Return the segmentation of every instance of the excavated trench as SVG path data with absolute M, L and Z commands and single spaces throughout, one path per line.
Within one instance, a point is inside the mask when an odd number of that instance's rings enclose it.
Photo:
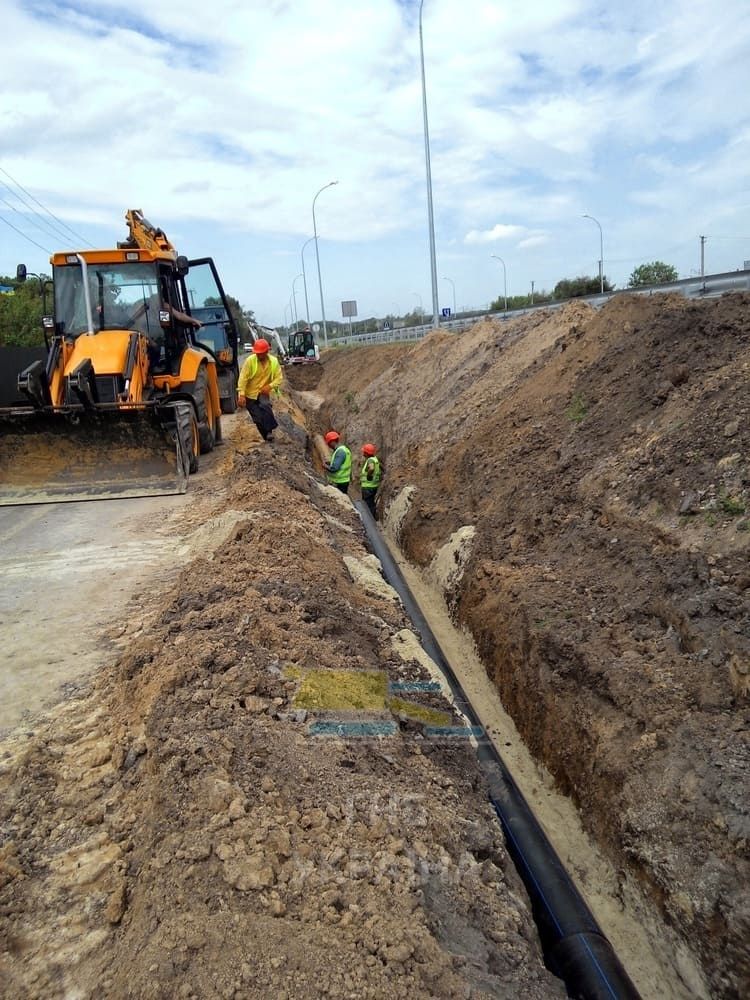
M 462 529 L 435 555 L 426 571 L 407 558 L 404 527 L 415 490 L 406 485 L 387 507 L 382 526 L 372 520 L 353 486 L 350 490 L 375 555 L 380 559 L 385 580 L 398 592 L 444 691 L 463 717 L 489 784 L 490 800 L 504 830 L 507 846 L 529 895 L 548 967 L 565 982 L 570 995 L 585 998 L 630 998 L 658 996 L 670 1000 L 710 1000 L 710 993 L 699 963 L 642 892 L 635 878 L 614 866 L 586 833 L 572 798 L 556 789 L 553 777 L 534 758 L 487 673 L 472 637 L 455 623 L 449 604 L 464 573 L 474 530 Z M 319 472 L 328 453 L 318 429 L 333 424 L 324 398 L 307 390 L 295 395 L 312 428 L 310 456 Z
M 745 376 L 750 364 L 750 330 L 746 297 L 696 305 L 668 298 L 657 301 L 614 301 L 598 316 L 575 303 L 553 316 L 539 315 L 496 327 L 486 322 L 459 338 L 437 332 L 420 344 L 331 352 L 320 385 L 299 395 L 312 431 L 337 427 L 357 455 L 362 441 L 375 441 L 386 469 L 380 512 L 389 544 L 450 662 L 534 812 L 639 990 L 646 996 L 740 998 L 749 989 L 747 883 L 750 825 L 745 788 L 749 759 L 747 550 L 747 435 L 743 423 L 726 418 L 747 413 Z

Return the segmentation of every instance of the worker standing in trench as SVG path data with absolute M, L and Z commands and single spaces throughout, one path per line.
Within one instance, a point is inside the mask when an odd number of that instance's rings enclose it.
M 350 450 L 345 444 L 341 443 L 340 435 L 334 430 L 330 430 L 324 435 L 324 439 L 329 448 L 333 449 L 329 462 L 324 464 L 328 483 L 334 486 L 347 495 L 352 476 L 352 455 Z
M 382 478 L 383 468 L 378 457 L 375 445 L 367 443 L 362 446 L 362 454 L 364 458 L 360 474 L 360 489 L 362 498 L 374 518 L 376 518 L 376 497 Z
M 272 433 L 278 426 L 272 407 L 271 395 L 278 395 L 282 379 L 281 366 L 277 358 L 270 354 L 270 344 L 264 338 L 258 338 L 253 345 L 252 352 L 243 365 L 238 380 L 238 406 L 247 408 L 249 414 L 264 441 L 273 442 Z

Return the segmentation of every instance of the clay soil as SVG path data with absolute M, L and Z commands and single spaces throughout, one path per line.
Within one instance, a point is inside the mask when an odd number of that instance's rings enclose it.
M 468 744 L 424 738 L 424 722 L 450 710 L 437 694 L 413 686 L 429 677 L 401 609 L 368 557 L 359 520 L 338 492 L 325 488 L 299 412 L 287 401 L 277 445 L 263 445 L 243 414 L 225 419 L 226 442 L 191 489 L 192 504 L 174 523 L 180 554 L 102 639 L 107 663 L 69 698 L 12 733 L 0 746 L 0 992 L 10 997 L 478 997 L 545 998 L 565 995 L 543 964 L 526 897 L 507 855 Z M 617 867 L 634 879 L 702 967 L 712 998 L 748 996 L 748 726 L 750 478 L 747 382 L 750 371 L 750 298 L 735 295 L 704 303 L 620 296 L 598 313 L 581 304 L 476 327 L 463 335 L 435 333 L 418 344 L 332 350 L 298 387 L 310 434 L 336 426 L 355 446 L 375 440 L 387 467 L 381 510 L 406 555 L 439 583 L 454 617 L 472 636 L 488 674 L 534 756 L 578 807 L 589 834 Z
M 566 994 L 543 964 L 525 893 L 508 858 L 468 741 L 426 739 L 423 722 L 451 711 L 435 692 L 414 690 L 415 682 L 430 680 L 400 605 L 371 564 L 358 518 L 338 492 L 322 486 L 312 464 L 305 431 L 287 410 L 277 444 L 264 446 L 243 414 L 225 420 L 226 439 L 211 477 L 202 474 L 178 520 L 193 559 L 148 584 L 148 593 L 104 636 L 108 662 L 68 700 L 16 730 L 0 746 L 0 993 L 20 998 L 500 997 L 542 999 Z M 412 692 L 395 700 L 389 693 L 398 682 Z M 374 725 L 387 735 L 363 736 Z
M 750 994 L 750 936 L 748 770 L 750 631 L 750 480 L 749 449 L 750 297 L 737 294 L 699 303 L 672 296 L 617 296 L 597 313 L 581 302 L 503 322 L 483 322 L 462 336 L 435 332 L 417 345 L 328 351 L 317 394 L 325 401 L 310 413 L 320 431 L 330 424 L 344 433 L 356 452 L 364 440 L 377 443 L 387 471 L 381 499 L 409 559 L 433 571 L 447 552 L 457 552 L 452 573 L 439 572 L 454 618 L 469 631 L 506 707 L 535 756 L 578 806 L 585 827 L 618 867 L 638 878 L 644 891 L 701 963 L 713 997 L 738 998 Z

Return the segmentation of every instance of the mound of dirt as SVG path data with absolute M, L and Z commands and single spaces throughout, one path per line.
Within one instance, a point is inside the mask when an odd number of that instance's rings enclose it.
M 446 599 L 471 633 L 506 706 L 529 746 L 578 804 L 588 829 L 618 864 L 633 872 L 703 963 L 714 997 L 744 997 L 750 983 L 748 886 L 750 827 L 747 799 L 750 643 L 748 375 L 750 371 L 750 297 L 732 295 L 701 303 L 676 296 L 616 297 L 598 313 L 580 302 L 501 323 L 486 321 L 461 336 L 434 332 L 386 368 L 356 349 L 338 352 L 328 362 L 318 392 L 326 401 L 311 418 L 344 431 L 356 454 L 361 441 L 377 441 L 387 471 L 382 500 L 399 509 L 401 546 L 414 562 L 426 567 L 456 531 L 474 529 L 459 571 L 448 575 Z M 356 407 L 340 388 L 357 384 Z
M 359 520 L 314 479 L 304 451 L 305 434 L 282 412 L 280 443 L 263 446 L 243 415 L 225 418 L 228 440 L 215 475 L 224 470 L 222 506 L 206 524 L 197 491 L 184 544 L 199 556 L 181 571 L 177 586 L 149 592 L 147 615 L 135 613 L 116 639 L 121 654 L 96 676 L 88 693 L 62 705 L 0 746 L 0 923 L 3 993 L 17 998 L 48 997 L 487 997 L 549 998 L 566 994 L 543 966 L 525 895 L 508 858 L 468 741 L 427 740 L 420 719 L 451 712 L 430 681 L 399 603 L 387 589 L 368 586 L 368 558 Z M 202 490 L 214 494 L 216 484 L 204 479 Z

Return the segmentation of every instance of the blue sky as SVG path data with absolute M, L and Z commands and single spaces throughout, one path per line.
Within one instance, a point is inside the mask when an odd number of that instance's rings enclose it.
M 3 20 L 6 44 L 0 76 L 0 213 L 0 273 L 12 273 L 20 260 L 32 271 L 48 270 L 47 252 L 82 244 L 45 229 L 22 202 L 8 174 L 90 244 L 105 246 L 124 236 L 124 209 L 136 207 L 165 229 L 182 254 L 215 257 L 228 290 L 271 326 L 285 321 L 304 242 L 312 235 L 311 203 L 316 192 L 332 179 L 339 182 L 317 198 L 316 209 L 327 318 L 339 319 L 341 300 L 357 299 L 361 316 L 431 308 L 431 298 L 416 0 L 213 0 L 181 0 L 180 8 L 143 1 L 5 2 Z M 424 28 L 440 306 L 469 307 L 480 309 L 502 292 L 502 256 L 511 295 L 554 286 L 559 279 L 598 272 L 599 230 L 585 212 L 602 225 L 606 275 L 621 288 L 639 263 L 664 259 L 686 277 L 700 268 L 700 235 L 706 235 L 706 271 L 734 270 L 750 258 L 750 19 L 746 0 L 723 0 L 720 15 L 709 0 L 632 0 L 628 5 L 593 0 L 424 0 Z M 304 256 L 312 320 L 321 316 L 313 243 Z M 305 315 L 302 279 L 296 281 L 298 314 Z

